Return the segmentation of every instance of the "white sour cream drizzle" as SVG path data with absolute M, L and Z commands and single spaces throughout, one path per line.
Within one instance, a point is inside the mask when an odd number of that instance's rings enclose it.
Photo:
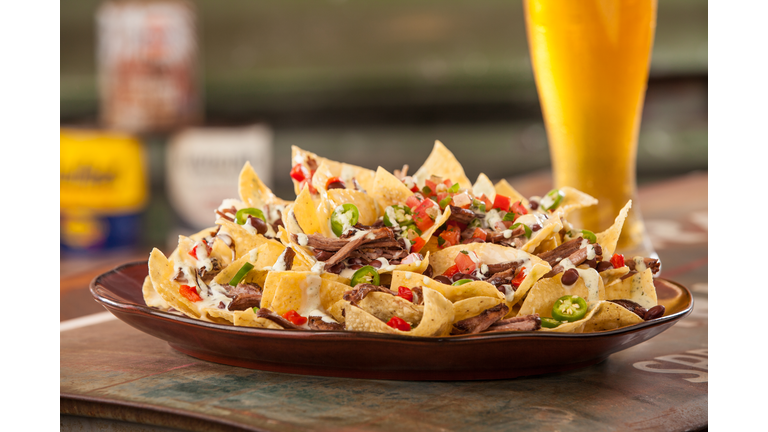
M 264 268 L 264 270 L 273 271 L 277 271 L 279 272 L 286 271 L 286 267 L 285 256 L 288 248 L 287 248 L 283 250 L 283 251 L 279 256 L 273 266 L 269 266 Z
M 300 234 L 297 234 L 297 238 L 299 245 L 303 246 L 307 246 L 308 242 L 308 236 L 302 233 L 298 233 Z
M 636 273 L 631 278 L 630 299 L 647 309 L 657 305 L 648 297 L 643 289 L 642 278 L 647 269 L 643 257 L 637 256 L 632 259 L 634 260 Z
M 301 284 L 302 296 L 301 306 L 297 312 L 302 316 L 319 316 L 324 322 L 331 323 L 337 323 L 334 319 L 324 311 L 322 305 L 320 297 L 320 290 L 322 279 L 318 276 L 314 274 L 310 274 Z
M 599 301 L 599 282 L 600 276 L 595 269 L 590 268 L 584 269 L 576 268 L 568 258 L 565 258 L 558 263 L 563 267 L 564 271 L 571 269 L 575 269 L 584 282 L 589 294 L 585 300 L 589 303 L 591 308 L 593 304 Z M 570 287 L 565 287 L 567 292 Z

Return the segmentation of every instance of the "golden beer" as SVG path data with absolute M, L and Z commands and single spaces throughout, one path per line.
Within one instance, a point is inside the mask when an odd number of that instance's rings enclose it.
M 599 200 L 599 205 L 583 211 L 575 217 L 580 226 L 597 232 L 608 228 L 629 199 L 633 199 L 633 207 L 625 224 L 618 248 L 625 249 L 651 248 L 645 241 L 644 227 L 635 201 L 637 140 L 654 36 L 657 4 L 656 0 L 525 0 L 524 4 L 530 53 L 549 142 L 556 187 L 571 186 L 590 194 Z

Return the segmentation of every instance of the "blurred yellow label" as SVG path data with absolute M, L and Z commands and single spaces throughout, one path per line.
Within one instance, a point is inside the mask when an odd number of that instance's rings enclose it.
M 131 136 L 93 131 L 60 130 L 60 204 L 62 210 L 87 208 L 98 211 L 103 214 L 115 214 L 139 211 L 145 204 L 147 197 L 146 171 L 143 148 L 140 142 Z

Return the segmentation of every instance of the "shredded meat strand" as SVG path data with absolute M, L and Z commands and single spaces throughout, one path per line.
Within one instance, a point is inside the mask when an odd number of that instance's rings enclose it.
M 321 317 L 315 316 L 308 316 L 308 325 L 311 330 L 320 331 L 342 331 L 346 328 L 343 324 L 332 322 L 327 322 L 323 321 Z
M 393 295 L 395 295 L 392 291 L 386 288 L 379 286 L 365 283 L 356 285 L 352 290 L 344 292 L 343 299 L 357 306 L 359 302 L 363 300 L 369 293 L 374 292 L 381 292 Z
M 453 324 L 453 329 L 451 334 L 476 334 L 485 330 L 500 319 L 509 312 L 509 308 L 505 303 L 501 303 L 493 307 L 485 310 L 478 315 L 457 322 Z
M 296 325 L 274 312 L 270 310 L 265 308 L 258 309 L 257 316 L 259 317 L 268 319 L 273 322 L 281 326 L 286 329 L 306 330 L 300 326 Z

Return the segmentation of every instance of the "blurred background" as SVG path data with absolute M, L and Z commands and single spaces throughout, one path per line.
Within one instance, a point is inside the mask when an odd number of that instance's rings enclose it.
M 550 162 L 545 131 L 530 62 L 521 1 L 413 1 L 405 2 L 204 0 L 196 1 L 102 1 L 80 0 L 61 3 L 61 209 L 62 255 L 94 256 L 108 250 L 129 250 L 145 257 L 152 246 L 173 246 L 177 233 L 187 234 L 214 223 L 213 210 L 224 197 L 237 197 L 236 178 L 245 160 L 250 160 L 264 180 L 282 199 L 294 198 L 289 172 L 292 144 L 333 159 L 375 169 L 379 165 L 391 171 L 408 162 L 415 171 L 427 156 L 438 138 L 460 159 L 470 180 L 483 171 L 494 181 L 548 170 Z M 656 35 L 638 149 L 638 181 L 641 185 L 696 170 L 707 170 L 707 2 L 699 0 L 664 0 L 659 2 Z

